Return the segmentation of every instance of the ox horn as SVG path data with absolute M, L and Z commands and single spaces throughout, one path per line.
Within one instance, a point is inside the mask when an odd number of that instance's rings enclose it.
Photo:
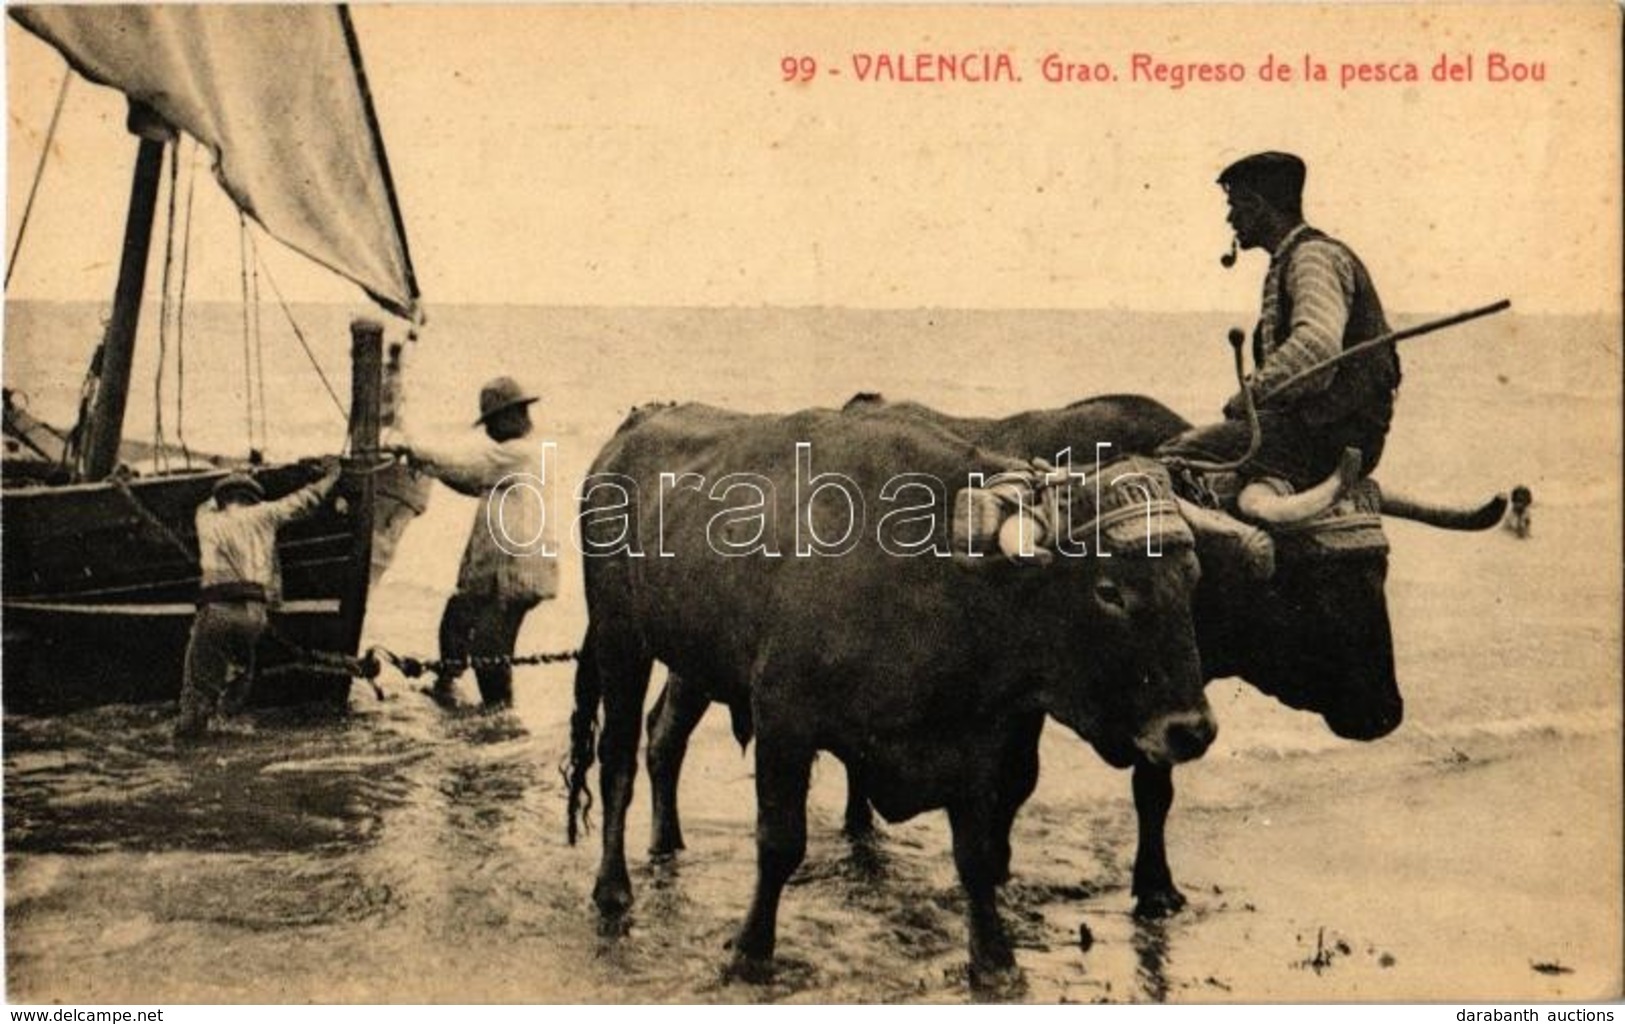
M 1384 489 L 1381 493 L 1381 511 L 1385 515 L 1412 520 L 1443 529 L 1466 531 L 1480 531 L 1492 528 L 1502 520 L 1508 503 L 1507 496 L 1500 493 L 1477 507 L 1455 508 L 1428 504 L 1397 493 L 1390 493 Z
M 1275 548 L 1272 540 L 1264 530 L 1243 523 L 1225 514 L 1196 505 L 1182 498 L 1176 498 L 1181 514 L 1196 535 L 1199 543 L 1212 542 L 1222 545 L 1226 552 L 1239 558 L 1248 576 L 1259 581 L 1273 577 L 1275 565 Z
M 1269 525 L 1286 526 L 1304 522 L 1327 511 L 1358 478 L 1362 457 L 1357 449 L 1344 449 L 1337 469 L 1320 483 L 1299 494 L 1282 495 L 1265 482 L 1255 482 L 1244 488 L 1237 498 L 1237 509 L 1250 518 Z

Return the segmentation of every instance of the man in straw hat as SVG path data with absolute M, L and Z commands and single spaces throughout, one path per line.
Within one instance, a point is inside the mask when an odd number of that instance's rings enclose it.
M 1262 151 L 1229 164 L 1216 179 L 1226 195 L 1235 248 L 1264 250 L 1271 255 L 1252 343 L 1254 370 L 1245 384 L 1259 410 L 1262 446 L 1241 474 L 1282 492 L 1307 491 L 1341 469 L 1344 484 L 1375 469 L 1383 451 L 1400 379 L 1398 355 L 1390 344 L 1316 373 L 1299 376 L 1351 346 L 1389 333 L 1380 300 L 1366 267 L 1347 245 L 1305 224 L 1300 204 L 1307 168 L 1297 155 Z M 1231 460 L 1246 452 L 1252 435 L 1241 391 L 1224 404 L 1224 422 L 1190 431 L 1165 446 L 1165 453 L 1212 460 Z M 1354 468 L 1343 461 L 1346 448 L 1359 452 L 1360 464 Z
M 263 487 L 248 473 L 232 472 L 214 484 L 211 498 L 198 507 L 195 518 L 201 573 L 198 607 L 188 642 L 176 734 L 178 740 L 193 740 L 205 734 L 211 718 L 219 711 L 233 712 L 245 702 L 254 671 L 256 647 L 268 628 L 268 611 L 281 604 L 281 573 L 275 539 L 280 526 L 308 516 L 320 506 L 339 479 L 340 467 L 337 458 L 326 459 L 321 479 L 279 500 L 266 503 Z
M 428 693 L 445 707 L 456 705 L 455 684 L 470 659 L 498 659 L 474 664 L 482 700 L 488 709 L 512 705 L 512 668 L 504 659 L 512 657 L 519 631 L 528 612 L 542 601 L 556 596 L 558 580 L 553 525 L 547 514 L 550 483 L 544 471 L 541 448 L 534 442 L 530 406 L 539 400 L 506 375 L 486 382 L 479 395 L 480 415 L 473 426 L 483 427 L 488 440 L 469 452 L 445 449 L 414 442 L 398 447 L 419 467 L 457 492 L 482 499 L 464 552 L 455 591 L 445 606 L 439 630 L 440 658 L 444 666 Z

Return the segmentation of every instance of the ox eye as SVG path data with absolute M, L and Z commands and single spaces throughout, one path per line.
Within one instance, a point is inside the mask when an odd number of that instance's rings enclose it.
M 1094 592 L 1096 599 L 1109 608 L 1121 610 L 1126 607 L 1123 592 L 1115 581 L 1108 579 L 1097 580 L 1094 586 Z

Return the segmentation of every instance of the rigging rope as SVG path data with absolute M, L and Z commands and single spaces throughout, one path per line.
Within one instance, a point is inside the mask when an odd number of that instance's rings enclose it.
M 252 295 L 252 315 L 258 395 L 260 449 L 264 450 L 268 443 L 267 418 L 267 403 L 265 393 L 265 374 L 263 356 L 263 335 L 261 317 L 261 298 L 259 284 L 260 259 L 255 238 L 249 233 L 249 247 L 251 255 Z
M 38 190 L 52 145 L 73 73 L 71 68 L 64 68 L 64 74 L 44 140 L 40 157 L 19 224 L 17 236 L 10 251 L 4 283 L 7 288 L 17 265 L 17 259 L 27 228 Z
M 277 285 L 268 265 L 261 260 L 260 264 L 265 273 L 265 277 L 295 336 L 331 399 L 341 419 L 348 423 L 348 412 L 326 375 L 306 339 L 289 306 Z
M 67 434 L 67 443 L 63 448 L 59 469 L 66 470 L 71 466 L 76 476 L 83 470 L 83 444 L 90 420 L 91 408 L 100 384 L 100 375 L 107 334 L 110 325 L 108 317 L 104 314 L 101 318 L 102 338 L 94 352 L 81 383 L 80 398 L 74 425 Z
M 116 474 L 108 479 L 117 492 L 124 498 L 138 518 L 161 539 L 178 552 L 190 567 L 197 567 L 199 562 L 190 545 L 164 522 L 158 514 L 146 506 L 130 487 L 128 481 Z
M 191 156 L 188 165 L 188 183 L 182 253 L 182 262 L 177 314 L 176 367 L 177 396 L 176 401 L 176 431 L 177 441 L 189 469 L 192 462 L 192 456 L 184 434 L 185 404 L 185 369 L 184 352 L 186 316 L 186 296 L 189 277 L 189 261 L 192 232 L 192 215 L 195 192 L 197 155 L 199 144 L 193 139 L 190 150 Z
M 239 210 L 239 244 L 243 323 L 244 381 L 244 394 L 246 418 L 246 433 L 252 450 L 254 425 L 253 410 L 252 350 L 250 341 L 248 266 L 248 229 L 245 215 Z
M 152 459 L 154 472 L 167 471 L 167 455 L 163 424 L 163 381 L 167 360 L 167 347 L 171 318 L 171 302 L 175 236 L 177 228 L 176 217 L 179 176 L 179 145 L 170 147 L 168 200 L 164 264 L 161 287 L 154 393 L 154 426 Z

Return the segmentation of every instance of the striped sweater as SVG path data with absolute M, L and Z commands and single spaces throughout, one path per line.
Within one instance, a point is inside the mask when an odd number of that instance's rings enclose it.
M 1386 353 L 1377 353 L 1281 387 L 1287 380 L 1336 355 L 1347 346 L 1378 336 L 1388 330 L 1377 294 L 1360 262 L 1346 246 L 1300 223 L 1277 245 L 1264 281 L 1259 323 L 1255 335 L 1255 371 L 1250 383 L 1262 404 L 1273 407 L 1314 406 L 1326 399 L 1341 413 L 1359 401 L 1351 394 L 1326 395 L 1328 391 L 1348 392 L 1361 377 L 1359 389 L 1366 399 L 1381 397 L 1397 385 L 1397 358 L 1393 359 L 1393 374 L 1386 372 Z

